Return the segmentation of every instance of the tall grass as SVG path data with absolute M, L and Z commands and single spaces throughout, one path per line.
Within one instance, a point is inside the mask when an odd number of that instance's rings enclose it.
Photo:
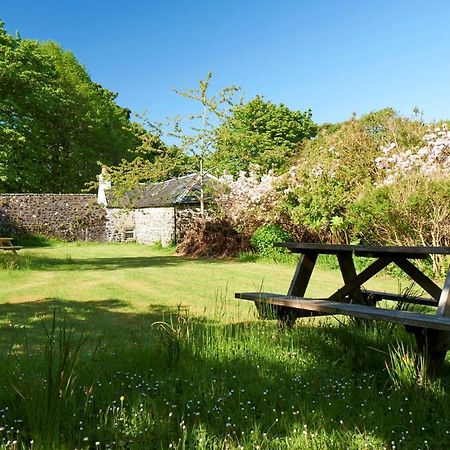
M 54 310 L 50 326 L 43 324 L 45 339 L 41 354 L 37 355 L 25 345 L 23 354 L 15 354 L 13 368 L 10 380 L 12 388 L 17 395 L 18 409 L 22 411 L 27 425 L 27 429 L 24 435 L 28 435 L 35 449 L 46 449 L 61 448 L 65 439 L 70 439 L 73 433 L 76 410 L 80 407 L 78 398 L 79 390 L 78 380 L 83 369 L 80 359 L 87 339 L 81 334 L 77 335 L 64 318 L 58 318 Z
M 183 313 L 180 317 L 175 316 L 152 326 L 149 341 L 135 349 L 104 343 L 91 362 L 89 343 L 70 332 L 68 325 L 54 320 L 46 332 L 44 345 L 20 356 L 20 371 L 2 373 L 14 380 L 16 397 L 9 398 L 6 425 L 20 430 L 15 436 L 16 448 L 30 448 L 31 439 L 35 448 L 56 449 L 80 448 L 150 449 L 155 448 L 202 449 L 377 448 L 412 448 L 443 448 L 450 430 L 449 399 L 445 382 L 433 382 L 422 387 L 413 382 L 412 359 L 404 365 L 403 334 L 396 333 L 380 342 L 379 336 L 347 326 L 336 326 L 331 319 L 322 320 L 308 319 L 293 329 L 280 331 L 274 321 L 246 322 L 225 325 L 215 321 L 202 321 Z M 0 441 L 7 449 L 5 431 L 0 431 Z
M 1 349 L 10 346 L 11 350 L 0 352 L 0 449 L 157 449 L 276 449 L 447 448 L 450 431 L 449 367 L 445 366 L 443 379 L 419 385 L 414 370 L 413 339 L 400 327 L 390 328 L 381 323 L 375 328 L 329 317 L 298 319 L 295 328 L 280 330 L 275 320 L 254 320 L 254 306 L 230 298 L 235 290 L 261 289 L 263 275 L 264 289 L 280 292 L 289 281 L 293 268 L 284 266 L 180 259 L 136 245 L 117 246 L 59 245 L 39 251 L 43 256 L 32 269 L 0 272 L 4 287 L 0 321 Z M 320 280 L 332 285 L 340 282 L 338 273 L 319 271 Z M 52 314 L 55 305 L 64 313 Z M 98 346 L 98 336 L 104 336 Z

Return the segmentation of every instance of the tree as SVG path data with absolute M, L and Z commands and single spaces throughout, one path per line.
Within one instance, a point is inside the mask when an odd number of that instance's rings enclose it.
M 147 124 L 147 128 L 139 123 L 133 123 L 134 132 L 140 144 L 135 149 L 131 149 L 127 155 L 128 159 L 122 159 L 120 163 L 115 165 L 110 165 L 102 164 L 106 170 L 108 179 L 112 185 L 112 192 L 115 197 L 119 199 L 124 199 L 129 192 L 134 192 L 138 185 L 143 183 L 164 181 L 168 179 L 186 175 L 195 171 L 196 165 L 195 159 L 184 152 L 177 146 L 168 146 L 162 141 L 155 128 L 146 120 L 143 122 Z M 131 203 L 136 199 L 130 198 Z M 153 132 L 148 129 L 149 127 Z
M 312 115 L 310 110 L 303 113 L 299 111 L 292 111 L 282 104 L 276 105 L 269 101 L 265 101 L 260 95 L 245 104 L 241 104 L 233 108 L 231 117 L 217 130 L 216 143 L 217 150 L 210 161 L 210 165 L 215 167 L 218 173 L 222 173 L 224 170 L 236 176 L 240 171 L 248 171 L 250 164 L 258 164 L 263 174 L 273 169 L 277 174 L 288 168 L 300 142 L 304 139 L 314 137 L 317 131 L 317 126 L 312 120 Z
M 130 112 L 115 103 L 116 95 L 91 80 L 84 67 L 80 65 L 72 53 L 61 49 L 55 42 L 42 43 L 9 35 L 0 22 L 0 192 L 77 192 L 98 173 L 97 161 L 100 159 L 109 164 L 119 162 L 126 154 L 128 148 L 136 146 L 138 142 L 129 119 Z
M 198 87 L 193 89 L 187 89 L 183 91 L 174 91 L 178 94 L 197 103 L 200 108 L 200 112 L 192 114 L 184 120 L 180 117 L 175 117 L 173 130 L 168 133 L 171 137 L 177 140 L 181 149 L 189 154 L 193 155 L 197 159 L 200 178 L 200 205 L 202 218 L 204 215 L 204 195 L 203 180 L 204 176 L 206 159 L 214 150 L 214 146 L 216 142 L 216 129 L 218 125 L 223 124 L 228 120 L 230 109 L 232 107 L 235 96 L 240 89 L 234 86 L 226 87 L 216 94 L 210 96 L 209 91 L 212 75 L 210 71 L 204 80 L 201 80 Z M 185 121 L 189 124 L 183 127 Z

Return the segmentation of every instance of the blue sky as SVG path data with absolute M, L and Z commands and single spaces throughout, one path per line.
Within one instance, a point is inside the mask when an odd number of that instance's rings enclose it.
M 9 32 L 19 31 L 23 38 L 58 41 L 63 48 L 72 50 L 96 82 L 119 94 L 118 103 L 138 112 L 148 111 L 149 119 L 159 120 L 190 112 L 192 108 L 188 101 L 176 95 L 172 90 L 193 87 L 211 70 L 214 74 L 213 89 L 217 90 L 228 85 L 240 85 L 247 101 L 259 93 L 267 99 L 298 110 L 312 109 L 314 119 L 320 123 L 341 121 L 349 118 L 354 111 L 360 115 L 389 105 L 408 116 L 417 105 L 428 120 L 450 118 L 450 2 L 405 0 L 339 1 L 277 1 L 213 0 L 205 1 L 121 0 L 0 0 L 0 16 Z

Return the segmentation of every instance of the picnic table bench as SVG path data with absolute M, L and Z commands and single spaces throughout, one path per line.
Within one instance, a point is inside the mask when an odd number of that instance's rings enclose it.
M 23 248 L 22 246 L 17 246 L 12 244 L 13 238 L 5 237 L 0 237 L 0 250 L 7 251 L 11 251 L 16 254 L 18 249 L 19 250 Z
M 294 274 L 287 295 L 262 292 L 235 293 L 235 298 L 254 301 L 259 311 L 264 315 L 264 305 L 270 305 L 273 312 L 283 326 L 292 326 L 297 318 L 324 315 L 340 314 L 352 317 L 404 324 L 407 330 L 415 335 L 419 351 L 427 357 L 430 371 L 436 373 L 440 371 L 447 351 L 450 347 L 450 267 L 442 289 L 409 260 L 428 258 L 431 254 L 450 255 L 450 247 L 396 247 L 318 244 L 287 242 L 276 245 L 302 255 Z M 327 298 L 308 298 L 304 297 L 319 254 L 336 255 L 343 280 L 343 285 Z M 422 297 L 362 289 L 362 285 L 372 278 L 392 262 L 397 266 L 423 289 L 430 297 Z M 383 299 L 400 302 L 404 302 L 435 307 L 437 312 L 433 315 L 402 310 L 377 307 L 377 302 Z M 357 273 L 353 258 L 354 256 L 375 258 L 367 268 Z

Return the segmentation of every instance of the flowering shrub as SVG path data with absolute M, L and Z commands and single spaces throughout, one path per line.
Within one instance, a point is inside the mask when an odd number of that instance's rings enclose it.
M 446 124 L 426 134 L 423 138 L 424 145 L 418 148 L 409 149 L 402 151 L 396 143 L 392 143 L 387 146 L 381 148 L 383 155 L 375 159 L 375 163 L 382 180 L 381 184 L 388 186 L 395 182 L 399 178 L 407 176 L 413 173 L 419 174 L 430 180 L 442 179 L 447 177 L 450 171 L 450 132 Z
M 283 204 L 290 221 L 299 229 L 306 228 L 308 240 L 344 243 L 349 242 L 346 230 L 347 222 L 343 219 L 352 189 L 340 172 L 339 160 L 337 156 L 328 165 L 328 161 L 310 166 L 307 161 L 300 161 L 297 166 L 291 168 L 284 181 L 286 185 L 284 191 Z
M 217 201 L 221 211 L 222 215 L 241 231 L 250 236 L 260 225 L 269 223 L 275 220 L 279 212 L 279 204 L 280 194 L 276 188 L 276 184 L 279 178 L 274 176 L 270 173 L 259 176 L 256 168 L 248 173 L 246 172 L 241 172 L 235 181 L 232 175 L 225 174 L 219 179 L 225 187 L 224 191 L 218 196 Z

